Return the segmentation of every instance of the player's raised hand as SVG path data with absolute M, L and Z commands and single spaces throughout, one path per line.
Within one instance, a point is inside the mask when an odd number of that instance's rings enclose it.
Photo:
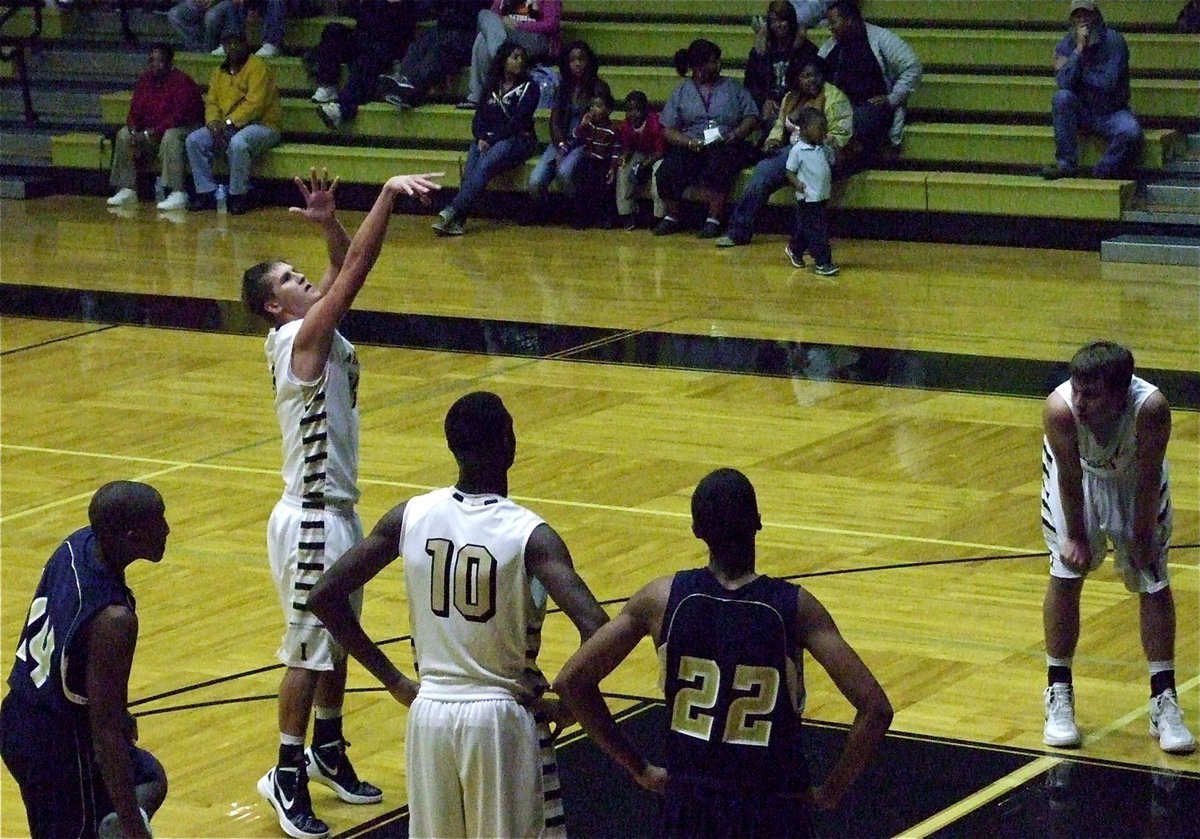
M 384 189 L 393 192 L 416 197 L 424 204 L 430 203 L 429 193 L 441 189 L 441 185 L 436 181 L 444 176 L 446 172 L 432 172 L 419 174 L 394 176 L 385 183 Z
M 298 214 L 315 223 L 320 224 L 333 220 L 336 208 L 335 193 L 339 181 L 337 177 L 330 181 L 327 169 L 322 169 L 319 177 L 315 166 L 310 169 L 308 184 L 298 176 L 293 179 L 305 202 L 305 207 L 290 207 L 289 212 Z

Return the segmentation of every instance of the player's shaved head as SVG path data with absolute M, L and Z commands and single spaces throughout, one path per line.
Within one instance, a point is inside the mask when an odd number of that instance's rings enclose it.
M 737 469 L 723 468 L 712 472 L 698 483 L 691 500 L 693 532 L 709 545 L 750 541 L 762 526 L 757 504 L 756 493 L 748 478 Z
M 491 456 L 503 452 L 513 426 L 512 418 L 500 397 L 492 392 L 478 391 L 463 396 L 452 405 L 445 418 L 444 429 L 448 447 L 458 461 L 487 459 Z
M 101 486 L 94 494 L 89 504 L 88 516 L 91 527 L 100 536 L 102 543 L 114 539 L 120 539 L 129 531 L 148 521 L 161 517 L 164 509 L 164 502 L 159 492 L 148 484 L 132 481 L 114 481 Z

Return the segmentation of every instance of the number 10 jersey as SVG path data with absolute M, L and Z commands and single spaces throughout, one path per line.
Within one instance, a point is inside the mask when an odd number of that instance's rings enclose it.
M 539 582 L 528 574 L 524 558 L 527 540 L 543 519 L 505 497 L 494 494 L 471 495 L 449 486 L 407 501 L 398 551 L 403 558 L 413 641 L 422 697 L 447 701 L 512 698 L 541 692 L 547 685 L 537 661 L 548 594 Z

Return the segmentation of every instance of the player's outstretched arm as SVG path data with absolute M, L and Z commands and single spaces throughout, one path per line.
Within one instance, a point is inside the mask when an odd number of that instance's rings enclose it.
M 1067 566 L 1083 573 L 1091 563 L 1084 518 L 1084 505 L 1081 462 L 1076 421 L 1069 405 L 1058 393 L 1051 393 L 1045 403 L 1043 413 L 1044 433 L 1057 469 L 1059 494 L 1067 528 L 1066 537 L 1060 549 L 1060 557 Z
M 289 212 L 300 216 L 317 225 L 321 230 L 327 245 L 329 265 L 319 284 L 319 288 L 322 293 L 326 292 L 342 267 L 351 239 L 336 215 L 335 192 L 339 182 L 337 176 L 330 182 L 327 168 L 318 176 L 316 167 L 311 167 L 307 184 L 301 177 L 295 177 L 294 181 L 304 201 L 304 207 L 290 206 Z
M 841 692 L 856 709 L 856 715 L 843 750 L 824 782 L 813 790 L 814 804 L 823 809 L 835 808 L 844 794 L 866 766 L 882 741 L 893 717 L 893 709 L 882 688 L 858 655 L 842 637 L 831 615 L 815 597 L 802 589 L 798 591 L 799 605 L 797 622 L 800 638 L 818 663 L 825 669 Z
M 292 369 L 300 379 L 313 380 L 319 376 L 327 360 L 335 328 L 348 311 L 380 253 L 396 198 L 402 195 L 414 196 L 428 202 L 428 194 L 441 188 L 437 181 L 444 173 L 394 176 L 385 183 L 373 206 L 351 240 L 341 267 L 321 298 L 307 311 L 293 344 Z
M 670 588 L 670 577 L 653 582 L 637 592 L 618 616 L 598 629 L 565 664 L 554 683 L 554 689 L 567 703 L 587 734 L 642 787 L 661 794 L 665 792 L 667 777 L 665 770 L 648 762 L 629 741 L 617 725 L 599 690 L 599 685 L 632 651 L 643 637 L 655 634 L 660 626 Z
M 354 613 L 350 600 L 351 594 L 364 586 L 396 558 L 402 528 L 405 505 L 401 504 L 385 514 L 369 535 L 348 551 L 324 574 L 310 593 L 307 603 L 311 612 L 320 619 L 333 638 L 382 683 L 397 700 L 406 705 L 411 704 L 417 693 L 417 683 L 403 674 L 364 631 Z
M 138 632 L 137 616 L 129 608 L 114 605 L 106 608 L 88 622 L 86 639 L 88 655 L 85 677 L 88 699 L 88 711 L 93 747 L 104 783 L 125 836 L 134 839 L 147 839 L 150 835 L 142 819 L 135 793 L 133 764 L 130 759 L 128 712 L 128 683 Z

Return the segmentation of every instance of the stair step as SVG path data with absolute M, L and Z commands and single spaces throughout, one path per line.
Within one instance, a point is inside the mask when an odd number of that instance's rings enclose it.
M 1200 211 L 1200 180 L 1173 179 L 1147 184 L 1145 190 L 1145 200 L 1148 205 L 1154 205 L 1176 209 L 1188 209 Z
M 48 166 L 52 163 L 50 138 L 48 134 L 17 129 L 4 128 L 0 133 L 0 164 L 17 166 Z
M 1179 225 L 1200 228 L 1200 211 L 1192 211 L 1187 208 L 1177 208 L 1159 205 L 1148 205 L 1139 208 L 1127 210 L 1122 213 L 1121 220 L 1130 223 L 1166 225 Z
M 1179 237 L 1126 234 L 1101 242 L 1101 261 L 1113 262 L 1191 266 L 1200 267 L 1200 237 Z

